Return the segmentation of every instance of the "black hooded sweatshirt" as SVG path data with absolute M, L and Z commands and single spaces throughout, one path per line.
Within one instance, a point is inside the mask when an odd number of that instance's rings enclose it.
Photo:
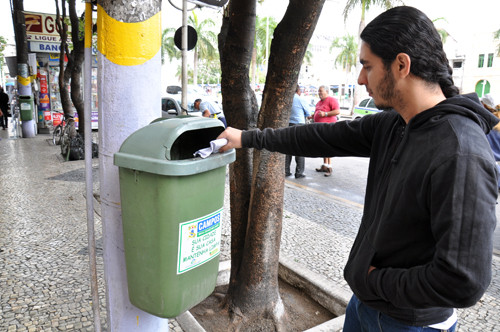
M 499 121 L 480 104 L 476 94 L 452 97 L 417 115 L 406 124 L 400 115 L 394 111 L 386 111 L 356 120 L 328 124 L 322 123 L 284 128 L 246 131 L 242 135 L 242 146 L 280 152 L 284 154 L 312 157 L 337 156 L 357 156 L 370 158 L 364 209 L 361 224 L 344 271 L 344 276 L 354 293 L 363 303 L 408 325 L 424 326 L 441 322 L 451 316 L 453 308 L 473 306 L 486 291 L 491 279 L 492 237 L 496 222 L 495 207 L 498 190 L 496 164 L 485 135 Z M 368 270 L 370 266 L 377 267 L 369 275 Z

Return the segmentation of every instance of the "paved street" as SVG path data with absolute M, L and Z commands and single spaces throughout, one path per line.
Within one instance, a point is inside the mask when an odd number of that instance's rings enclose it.
M 64 162 L 59 154 L 59 147 L 51 144 L 49 135 L 41 135 L 28 139 L 9 139 L 9 132 L 0 130 L 0 174 L 1 180 L 0 193 L 4 207 L 0 211 L 0 331 L 94 331 L 91 304 L 88 259 L 85 202 L 83 195 L 85 190 L 83 161 Z M 357 229 L 361 215 L 361 204 L 356 197 L 360 195 L 354 191 L 350 193 L 348 188 L 363 187 L 362 176 L 354 177 L 352 172 L 363 173 L 363 166 L 352 167 L 341 164 L 350 160 L 334 160 L 334 175 L 328 179 L 313 170 L 320 161 L 307 159 L 306 179 L 298 180 L 293 179 L 287 180 L 285 192 L 285 208 L 281 254 L 291 258 L 349 291 L 341 273 Z M 460 310 L 459 331 L 500 331 L 500 259 L 496 255 L 493 262 L 493 280 L 487 292 L 475 307 Z M 101 319 L 106 330 L 105 292 L 103 280 L 101 220 L 96 216 L 96 235 L 98 246 L 97 254 Z M 225 214 L 221 260 L 229 259 L 229 224 L 227 211 Z M 98 188 L 98 159 L 93 159 L 95 188 Z M 182 331 L 174 319 L 170 325 L 170 331 Z M 322 184 L 330 188 L 337 188 L 335 192 L 321 193 Z M 348 169 L 351 173 L 342 174 L 342 169 Z
M 368 158 L 343 157 L 343 158 L 332 158 L 333 174 L 331 178 L 324 178 L 322 174 L 315 171 L 322 163 L 322 158 L 306 158 L 305 172 L 306 178 L 300 179 L 296 179 L 292 176 L 287 178 L 288 182 L 310 190 L 319 192 L 337 201 L 339 200 L 357 203 L 362 205 L 364 202 L 364 197 L 369 160 Z M 495 228 L 494 237 L 494 251 L 497 256 L 500 256 L 500 226 Z M 500 220 L 500 204 L 497 204 L 496 209 L 497 220 Z M 292 173 L 296 163 L 292 161 Z

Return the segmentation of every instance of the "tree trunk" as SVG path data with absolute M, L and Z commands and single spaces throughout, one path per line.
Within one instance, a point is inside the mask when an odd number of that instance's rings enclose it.
M 26 36 L 26 31 L 24 13 L 23 15 L 24 7 L 23 0 L 13 0 L 13 20 L 14 24 L 16 45 L 17 59 L 18 63 L 28 63 L 28 46 Z
M 59 81 L 58 79 L 60 94 L 61 104 L 66 118 L 73 117 L 74 113 L 72 107 L 69 91 L 70 71 L 72 66 L 72 62 L 68 54 L 68 63 L 65 69 L 64 60 L 65 56 L 68 52 L 67 41 L 67 24 L 65 23 L 66 13 L 66 5 L 65 0 L 61 1 L 61 5 L 62 15 L 60 12 L 58 0 L 56 0 L 56 23 L 59 29 L 59 33 L 61 37 L 61 42 L 59 64 Z M 71 129 L 71 133 L 75 132 Z
M 13 6 L 13 19 L 16 44 L 16 50 L 18 85 L 18 95 L 31 95 L 31 84 L 29 83 L 28 54 L 28 47 L 26 35 L 26 30 L 24 14 L 24 5 L 23 0 L 15 0 L 12 2 Z
M 221 67 L 221 90 L 223 98 L 223 106 L 228 125 L 241 129 L 247 129 L 256 128 L 258 107 L 257 101 L 249 82 L 248 67 L 251 59 L 255 30 L 255 1 L 232 0 L 225 11 L 219 39 L 219 44 Z M 230 286 L 227 299 L 230 305 L 233 290 L 238 280 L 240 268 L 243 256 L 243 251 L 248 218 L 248 212 L 250 201 L 252 175 L 253 171 L 252 162 L 252 149 L 237 149 L 236 154 L 236 161 L 230 165 L 231 242 L 231 265 Z
M 231 275 L 226 303 L 230 311 L 238 316 L 233 318 L 242 324 L 249 325 L 254 321 L 262 321 L 263 317 L 272 317 L 276 331 L 282 331 L 286 325 L 286 318 L 278 287 L 278 271 L 283 205 L 284 179 L 284 159 L 283 155 L 266 151 L 252 151 L 248 149 L 239 149 L 237 153 L 237 160 L 230 166 L 231 212 Z M 302 61 L 325 0 L 305 1 L 291 0 L 284 17 L 275 30 L 262 104 L 258 120 L 258 127 L 287 127 L 294 93 Z M 255 27 L 255 1 L 231 0 L 228 10 L 229 14 L 225 15 L 219 41 L 219 46 L 221 57 L 223 105 L 229 125 L 242 129 L 254 128 L 257 109 L 256 99 L 249 82 L 249 65 L 251 60 Z
M 84 103 L 82 93 L 81 83 L 82 67 L 84 59 L 84 43 L 83 36 L 80 36 L 80 32 L 79 25 L 80 21 L 76 11 L 75 4 L 76 0 L 69 0 L 69 11 L 72 30 L 72 35 L 73 51 L 71 52 L 71 56 L 73 63 L 70 73 L 71 73 L 71 100 L 78 114 L 79 124 L 79 132 L 82 137 L 85 137 L 84 121 L 85 123 Z

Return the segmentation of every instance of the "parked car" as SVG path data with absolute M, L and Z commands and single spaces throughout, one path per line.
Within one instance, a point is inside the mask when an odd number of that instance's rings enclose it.
M 199 98 L 203 100 L 209 100 L 215 105 L 222 109 L 222 105 L 220 105 L 216 99 L 209 95 L 202 89 L 196 86 L 188 85 L 187 110 L 184 111 L 181 106 L 182 88 L 178 86 L 168 86 L 166 95 L 162 97 L 162 118 L 170 118 L 186 114 L 194 116 L 202 116 L 202 112 L 194 109 L 194 101 Z
M 176 117 L 182 115 L 186 115 L 199 116 L 203 116 L 200 110 L 194 110 L 193 105 L 194 100 L 190 102 L 188 98 L 188 108 L 184 113 L 181 104 L 181 95 L 172 95 L 168 94 L 170 95 L 163 96 L 161 101 L 162 117 L 165 118 L 171 118 Z
M 375 114 L 382 111 L 375 106 L 373 99 L 371 97 L 363 100 L 356 106 L 354 107 L 353 112 L 353 118 L 355 119 L 360 118 L 368 114 Z

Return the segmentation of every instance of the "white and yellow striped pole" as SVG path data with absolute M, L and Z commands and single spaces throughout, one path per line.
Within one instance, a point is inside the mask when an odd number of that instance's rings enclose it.
M 125 0 L 119 2 L 110 0 L 99 0 L 97 9 L 98 31 L 98 57 L 99 75 L 98 79 L 99 103 L 99 136 L 100 190 L 104 251 L 104 274 L 106 283 L 107 307 L 107 320 L 109 331 L 168 331 L 168 320 L 151 315 L 138 309 L 131 304 L 128 297 L 121 216 L 118 169 L 113 163 L 113 156 L 119 149 L 124 140 L 135 131 L 161 116 L 161 79 L 160 70 L 161 66 L 160 45 L 161 41 L 160 0 L 139 1 Z

